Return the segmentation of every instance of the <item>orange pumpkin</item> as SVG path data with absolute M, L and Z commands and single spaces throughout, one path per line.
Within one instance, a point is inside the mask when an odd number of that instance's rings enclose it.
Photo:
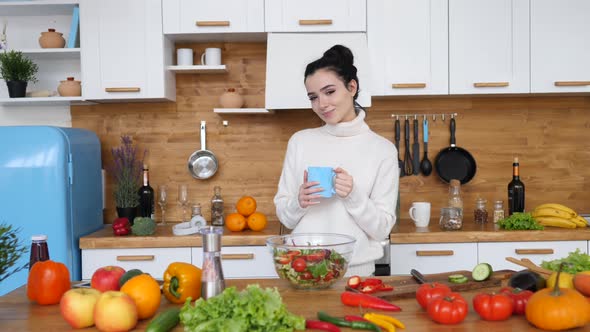
M 534 293 L 528 301 L 525 311 L 526 319 L 532 324 L 540 329 L 556 331 L 565 330 L 585 326 L 590 320 L 590 304 L 583 295 L 573 289 L 559 288 L 559 282 L 558 282 L 563 264 L 558 271 L 554 288 L 546 288 Z
M 71 288 L 69 271 L 65 265 L 59 262 L 49 260 L 45 261 L 34 263 L 29 273 L 27 285 L 27 296 L 30 300 L 42 305 L 49 305 L 59 303 L 62 296 L 65 292 Z

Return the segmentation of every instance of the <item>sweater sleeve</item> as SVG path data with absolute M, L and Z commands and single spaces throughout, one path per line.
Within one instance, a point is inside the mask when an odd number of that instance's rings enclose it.
M 297 149 L 293 137 L 289 141 L 282 171 L 278 186 L 278 190 L 274 198 L 274 203 L 276 207 L 276 213 L 281 223 L 290 229 L 295 228 L 308 209 L 300 207 L 298 200 L 299 188 L 303 180 L 303 173 L 300 174 L 297 168 Z
M 377 240 L 382 240 L 389 234 L 396 221 L 395 210 L 397 203 L 399 184 L 399 170 L 397 158 L 393 159 L 388 157 L 382 161 L 377 170 L 376 178 L 372 189 L 369 195 L 361 192 L 355 187 L 343 202 L 348 212 L 354 219 L 361 229 L 371 238 Z M 388 153 L 392 156 L 397 156 L 397 153 Z

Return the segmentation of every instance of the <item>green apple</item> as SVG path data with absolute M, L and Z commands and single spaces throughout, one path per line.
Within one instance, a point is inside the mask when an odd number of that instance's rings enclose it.
M 60 311 L 62 316 L 68 323 L 68 324 L 74 328 L 83 328 L 93 326 L 94 322 L 93 314 L 96 303 L 101 294 L 98 290 L 90 288 L 74 288 L 65 292 L 60 301 Z
M 120 331 L 128 331 L 132 329 L 136 326 L 138 319 L 137 307 L 133 299 L 125 293 L 118 291 L 108 291 L 101 294 L 94 309 L 94 321 L 97 328 L 101 331 L 109 332 Z

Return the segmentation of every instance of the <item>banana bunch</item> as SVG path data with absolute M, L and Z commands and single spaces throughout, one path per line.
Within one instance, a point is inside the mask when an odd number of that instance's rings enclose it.
M 545 203 L 547 204 L 542 204 L 536 207 L 531 214 L 534 219 L 540 224 L 544 226 L 548 226 L 566 228 L 588 227 L 585 219 L 577 214 L 574 210 L 564 205 L 556 203 Z

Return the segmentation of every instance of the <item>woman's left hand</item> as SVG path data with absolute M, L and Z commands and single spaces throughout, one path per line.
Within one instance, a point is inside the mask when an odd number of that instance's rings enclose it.
M 334 170 L 336 174 L 334 183 L 334 187 L 337 195 L 342 198 L 346 198 L 351 192 L 353 188 L 353 180 L 352 176 L 347 173 L 344 169 L 339 167 Z

